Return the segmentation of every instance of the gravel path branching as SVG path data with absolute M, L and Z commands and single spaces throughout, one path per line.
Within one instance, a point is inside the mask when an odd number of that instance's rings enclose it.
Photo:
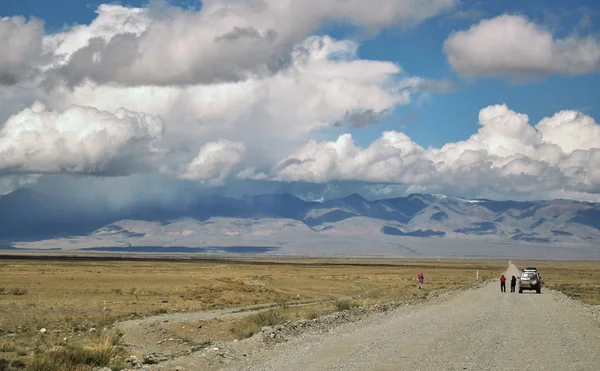
M 473 289 L 463 290 L 412 305 L 393 305 L 338 313 L 318 320 L 265 329 L 257 336 L 237 343 L 220 345 L 206 351 L 162 364 L 155 369 L 163 370 L 223 369 L 232 370 L 510 370 L 598 370 L 600 363 L 600 310 L 596 307 L 580 303 L 558 292 L 546 289 L 541 294 L 529 293 L 501 293 L 499 283 L 492 282 Z M 505 274 L 509 277 L 518 271 L 512 264 Z

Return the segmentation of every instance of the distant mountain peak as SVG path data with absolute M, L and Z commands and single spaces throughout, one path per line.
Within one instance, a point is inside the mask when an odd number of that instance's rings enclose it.
M 23 188 L 19 188 L 15 190 L 4 195 L 2 196 L 5 197 L 12 197 L 10 198 L 17 197 L 29 197 L 34 196 L 38 194 L 39 193 L 34 190 L 30 188 L 24 187 Z
M 343 200 L 348 201 L 352 201 L 357 202 L 355 201 L 362 202 L 368 202 L 368 200 L 358 193 L 353 193 L 343 198 Z
M 433 235 L 457 238 L 485 236 L 513 241 L 581 242 L 600 241 L 600 204 L 566 200 L 548 201 L 495 201 L 484 199 L 466 199 L 440 194 L 411 194 L 405 197 L 386 198 L 370 201 L 358 193 L 322 202 L 308 201 L 289 193 L 247 195 L 238 199 L 186 190 L 185 197 L 175 197 L 169 203 L 162 200 L 137 202 L 116 211 L 106 206 L 86 207 L 73 199 L 46 196 L 28 188 L 22 188 L 0 198 L 0 238 L 6 241 L 83 235 L 120 220 L 151 221 L 161 223 L 186 218 L 202 221 L 218 218 L 293 220 L 307 227 L 315 227 L 319 230 L 346 221 L 356 222 L 359 230 L 367 219 L 402 231 L 401 237 L 427 238 Z M 380 228 L 374 228 L 364 233 L 380 233 Z M 360 224 L 353 218 L 362 218 Z M 337 229 L 333 227 L 328 229 L 332 233 Z
M 426 202 L 432 202 L 437 199 L 434 195 L 430 194 L 413 193 L 406 196 L 406 199 L 410 200 L 413 199 L 417 199 Z
M 0 204 L 8 205 L 29 204 L 39 203 L 43 198 L 44 195 L 32 189 L 28 188 L 20 188 L 0 197 Z M 15 205 L 10 207 L 16 207 Z

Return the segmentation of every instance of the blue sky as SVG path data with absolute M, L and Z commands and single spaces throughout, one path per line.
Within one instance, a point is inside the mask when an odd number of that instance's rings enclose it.
M 474 194 L 479 190 L 503 197 L 542 194 L 595 198 L 600 191 L 600 183 L 592 172 L 595 162 L 581 163 L 575 150 L 588 151 L 585 158 L 593 159 L 600 145 L 589 138 L 599 132 L 600 58 L 600 4 L 591 0 L 565 1 L 551 0 L 511 1 L 462 1 L 450 6 L 451 0 L 431 0 L 431 8 L 408 16 L 400 11 L 390 18 L 358 1 L 337 10 L 337 4 L 310 8 L 310 2 L 297 3 L 304 17 L 290 18 L 291 27 L 272 18 L 271 0 L 264 13 L 249 6 L 247 19 L 209 18 L 199 1 L 152 2 L 164 9 L 147 13 L 148 1 L 113 1 L 111 11 L 130 18 L 102 18 L 101 3 L 65 0 L 59 4 L 40 0 L 0 1 L 0 17 L 26 16 L 43 20 L 43 36 L 32 22 L 14 28 L 19 36 L 31 31 L 30 47 L 13 45 L 22 65 L 0 63 L 0 108 L 5 107 L 1 121 L 12 115 L 30 119 L 33 111 L 19 111 L 37 101 L 47 110 L 63 114 L 44 127 L 64 128 L 62 118 L 88 132 L 73 107 L 104 112 L 116 123 L 107 132 L 122 124 L 117 108 L 133 111 L 146 132 L 106 144 L 97 150 L 77 142 L 63 151 L 53 151 L 57 143 L 70 143 L 76 136 L 41 145 L 48 152 L 36 160 L 38 144 L 18 149 L 0 141 L 0 150 L 15 156 L 14 162 L 0 165 L 0 186 L 7 190 L 47 175 L 90 175 L 98 178 L 133 175 L 149 171 L 191 182 L 201 187 L 221 186 L 232 179 L 319 183 L 335 182 L 397 184 L 404 189 Z M 299 67 L 289 48 L 305 45 L 312 36 L 359 43 L 355 60 L 326 66 L 318 63 Z M 243 32 L 249 43 L 244 46 L 238 33 L 230 51 L 194 39 L 214 31 L 203 26 L 210 23 Z M 562 110 L 580 113 L 572 117 L 565 113 L 536 139 L 511 138 L 513 134 L 534 137 L 525 126 L 514 126 L 519 114 L 527 114 L 531 125 Z M 400 94 L 389 86 L 412 78 L 451 85 L 452 89 L 428 91 L 425 84 L 410 94 L 410 102 L 399 102 Z M 377 123 L 358 127 L 332 125 L 347 112 L 377 112 Z M 263 71 L 274 59 L 296 63 L 293 68 L 283 64 L 272 75 L 250 83 L 237 73 Z M 347 91 L 336 90 L 337 79 L 319 82 L 307 70 L 326 77 L 341 71 L 353 71 Z M 20 124 L 0 126 L 12 143 L 25 143 Z M 504 103 L 506 108 L 487 109 L 491 116 L 501 114 L 503 122 L 478 123 L 479 110 Z M 257 41 L 269 27 L 283 43 L 273 50 Z M 165 33 L 158 14 L 168 8 L 175 11 L 170 25 L 188 24 Z M 332 155 L 328 141 L 344 144 L 344 134 L 351 134 L 354 143 Z M 454 152 L 438 153 L 427 149 L 468 140 Z M 460 168 L 452 168 L 455 161 L 476 152 L 485 154 Z M 77 41 L 95 36 L 114 43 L 109 46 L 95 46 Z M 391 137 L 397 152 L 391 154 L 382 143 L 384 132 L 396 133 Z M 560 162 L 548 154 L 547 143 L 562 151 Z M 127 53 L 155 42 L 146 56 Z M 41 36 L 45 45 L 53 45 L 45 55 L 35 46 Z M 123 37 L 133 24 L 147 32 Z M 390 75 L 391 62 L 402 68 L 402 75 Z M 138 6 L 153 22 L 129 11 Z M 229 0 L 210 0 L 217 10 Z M 523 185 L 504 180 L 523 175 Z M 514 33 L 517 37 L 497 38 L 498 32 Z M 300 77 L 283 83 L 293 69 Z M 326 48 L 347 48 L 347 44 L 324 44 Z M 413 0 L 390 1 L 393 8 Z M 372 71 L 372 82 L 358 75 Z M 364 62 L 368 72 L 351 62 Z M 106 117 L 91 126 L 103 127 Z M 99 137 L 88 138 L 92 144 L 99 144 Z M 351 22 L 334 22 L 338 16 Z M 549 39 L 553 46 L 539 47 Z M 322 143 L 315 146 L 308 144 L 311 139 Z M 573 174 L 571 163 L 581 168 Z M 380 66 L 369 61 L 388 62 Z M 477 138 L 469 138 L 483 128 Z
M 401 65 L 406 72 L 416 75 L 450 79 L 456 86 L 456 92 L 432 97 L 419 107 L 402 107 L 391 120 L 386 120 L 383 126 L 387 129 L 405 130 L 416 142 L 424 146 L 441 146 L 446 143 L 466 139 L 478 129 L 477 116 L 480 109 L 491 104 L 506 104 L 517 112 L 526 113 L 534 124 L 544 117 L 550 116 L 559 110 L 568 109 L 582 110 L 593 117 L 600 118 L 600 106 L 597 98 L 600 94 L 600 75 L 596 74 L 575 77 L 545 76 L 530 82 L 514 83 L 507 76 L 464 80 L 455 75 L 447 62 L 441 46 L 451 32 L 467 28 L 482 17 L 493 17 L 504 13 L 523 14 L 532 19 L 537 19 L 548 27 L 557 27 L 557 36 L 566 36 L 571 29 L 577 28 L 584 14 L 594 14 L 590 28 L 581 31 L 597 35 L 600 31 L 600 3 L 587 0 L 572 1 L 567 9 L 563 0 L 535 0 L 525 2 L 465 1 L 462 8 L 466 12 L 472 11 L 472 17 L 456 18 L 451 15 L 426 21 L 418 27 L 402 32 L 397 30 L 385 31 L 375 38 L 361 42 L 360 54 L 363 58 L 390 60 Z M 360 133 L 366 142 L 378 137 L 380 128 L 369 128 Z M 409 117 L 409 125 L 404 129 L 397 123 L 397 118 Z

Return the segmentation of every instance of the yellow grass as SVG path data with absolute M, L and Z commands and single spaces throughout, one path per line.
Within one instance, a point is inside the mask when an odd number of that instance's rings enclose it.
M 37 348 L 29 361 L 26 365 L 29 370 L 50 371 L 70 371 L 87 370 L 94 367 L 100 367 L 110 365 L 120 369 L 124 368 L 124 350 L 119 344 L 121 334 L 113 331 L 109 331 L 94 339 L 86 339 L 85 343 L 65 340 L 60 341 L 50 338 L 43 338 L 37 344 Z
M 520 262 L 514 262 L 519 268 L 530 267 L 536 267 L 544 281 L 544 286 L 552 289 L 560 291 L 571 297 L 592 305 L 600 305 L 600 261 L 522 261 Z
M 99 362 L 79 364 L 77 360 L 88 357 L 91 348 L 74 348 L 61 343 L 66 337 L 69 344 L 105 344 L 102 336 L 104 327 L 108 327 L 118 319 L 140 317 L 159 313 L 244 307 L 248 305 L 279 303 L 278 308 L 260 318 L 256 314 L 224 323 L 206 323 L 202 329 L 186 335 L 193 342 L 206 344 L 212 340 L 238 338 L 251 335 L 264 325 L 302 318 L 313 318 L 322 314 L 324 310 L 341 310 L 353 306 L 421 298 L 433 290 L 465 286 L 475 282 L 475 269 L 480 269 L 480 278 L 496 277 L 507 267 L 504 261 L 371 260 L 370 261 L 339 260 L 240 261 L 124 261 L 0 260 L 0 359 L 17 360 L 31 366 L 38 364 L 57 363 L 57 359 L 74 358 L 78 369 L 89 369 Z M 108 356 L 115 358 L 118 352 L 103 345 L 101 352 L 92 358 L 106 361 Z M 425 274 L 424 290 L 418 290 L 416 276 L 420 270 Z M 319 303 L 301 307 L 288 307 L 288 303 Z M 42 328 L 48 329 L 44 335 L 38 331 Z

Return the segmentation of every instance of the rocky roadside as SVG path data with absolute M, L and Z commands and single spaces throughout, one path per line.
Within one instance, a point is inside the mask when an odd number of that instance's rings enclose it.
M 127 361 L 128 366 L 127 371 L 142 370 L 176 370 L 180 371 L 201 369 L 206 370 L 215 370 L 235 366 L 252 364 L 252 359 L 259 359 L 298 336 L 305 334 L 314 334 L 325 335 L 331 332 L 333 328 L 375 316 L 385 316 L 400 308 L 422 305 L 430 305 L 446 300 L 458 292 L 472 289 L 485 285 L 489 280 L 467 288 L 442 290 L 430 293 L 425 297 L 411 301 L 380 304 L 368 307 L 357 307 L 342 311 L 329 314 L 310 320 L 306 319 L 274 326 L 263 327 L 261 331 L 250 338 L 225 342 L 215 342 L 203 347 L 191 347 L 178 358 L 170 358 L 158 353 L 150 353 L 140 357 L 130 357 Z M 583 303 L 558 291 L 544 288 L 542 295 L 551 295 L 554 300 L 568 306 L 569 310 L 583 315 L 596 321 L 600 321 L 600 307 Z M 109 371 L 105 368 L 98 368 L 97 371 Z
M 200 349 L 190 348 L 178 358 L 169 358 L 158 353 L 152 353 L 139 357 L 130 357 L 127 361 L 129 368 L 124 371 L 143 370 L 175 370 L 179 371 L 199 369 L 208 370 L 219 369 L 229 364 L 234 364 L 247 361 L 251 356 L 261 352 L 267 352 L 278 344 L 286 342 L 302 334 L 308 333 L 319 334 L 325 334 L 330 332 L 332 328 L 361 320 L 374 315 L 384 315 L 402 307 L 429 304 L 445 300 L 457 292 L 478 288 L 488 283 L 490 281 L 483 281 L 467 287 L 455 289 L 446 289 L 433 291 L 420 298 L 413 300 L 350 308 L 346 310 L 325 315 L 312 319 L 305 319 L 293 322 L 288 322 L 280 325 L 263 327 L 260 332 L 247 339 L 230 341 L 212 342 L 207 346 Z
M 597 321 L 600 321 L 600 306 L 587 304 L 572 298 L 562 293 L 562 292 L 549 289 L 544 289 L 542 294 L 549 294 L 553 296 L 556 300 L 565 304 L 569 306 L 572 310 L 582 314 Z

